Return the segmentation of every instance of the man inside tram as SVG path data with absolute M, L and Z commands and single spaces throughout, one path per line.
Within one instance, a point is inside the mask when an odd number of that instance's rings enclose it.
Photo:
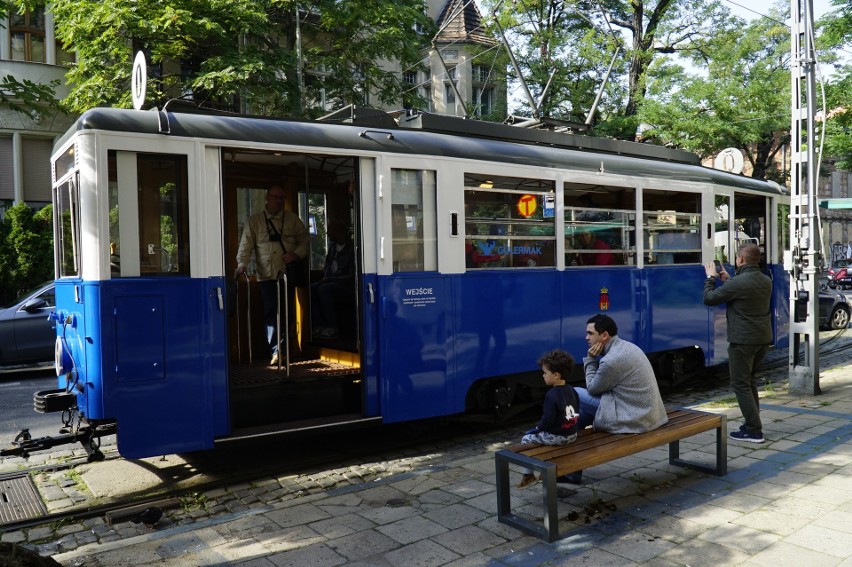
M 269 187 L 266 193 L 264 210 L 250 216 L 246 221 L 238 250 L 236 276 L 244 274 L 252 254 L 255 255 L 257 278 L 263 301 L 266 334 L 271 350 L 271 365 L 277 365 L 279 361 L 279 346 L 281 342 L 277 336 L 277 326 L 279 301 L 277 280 L 286 267 L 307 257 L 309 250 L 309 235 L 305 226 L 295 213 L 284 210 L 285 189 L 277 184 Z M 287 287 L 286 294 L 290 307 L 287 311 L 292 313 L 295 297 L 294 286 L 291 281 Z M 281 308 L 281 327 L 287 334 L 289 327 L 288 321 L 284 320 L 284 309 Z
M 322 279 L 311 285 L 311 311 L 313 336 L 324 339 L 334 339 L 340 336 L 338 307 L 341 303 L 349 305 L 345 299 L 354 295 L 355 287 L 355 265 L 354 246 L 347 223 L 341 220 L 334 220 L 329 223 L 328 232 L 328 250 L 325 260 Z

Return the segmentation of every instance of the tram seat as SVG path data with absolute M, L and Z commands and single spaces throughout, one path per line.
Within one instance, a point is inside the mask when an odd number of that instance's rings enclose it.
M 574 443 L 561 446 L 552 446 L 533 444 L 512 446 L 495 452 L 498 521 L 551 542 L 558 538 L 557 477 L 667 444 L 669 445 L 669 464 L 724 476 L 727 472 L 727 433 L 726 416 L 682 408 L 667 408 L 668 422 L 659 428 L 649 432 L 638 434 L 613 434 L 595 431 L 591 428 L 581 431 Z M 540 472 L 543 488 L 543 524 L 511 513 L 509 463 Z M 715 466 L 681 460 L 679 452 L 679 440 L 712 430 L 716 432 Z

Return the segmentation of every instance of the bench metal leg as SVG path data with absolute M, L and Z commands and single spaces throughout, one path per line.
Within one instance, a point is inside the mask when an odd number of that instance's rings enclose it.
M 557 466 L 552 463 L 548 463 L 516 453 L 509 451 L 501 450 L 496 452 L 495 456 L 497 495 L 498 521 L 550 542 L 558 540 L 557 489 Z M 539 472 L 543 488 L 542 506 L 543 514 L 543 525 L 527 519 L 511 513 L 510 481 L 509 467 L 510 463 Z
M 722 415 L 720 425 L 716 430 L 716 462 L 715 467 L 711 467 L 697 463 L 685 461 L 680 459 L 679 450 L 679 441 L 674 441 L 669 444 L 669 464 L 710 473 L 719 476 L 724 476 L 727 472 L 727 429 L 726 416 Z

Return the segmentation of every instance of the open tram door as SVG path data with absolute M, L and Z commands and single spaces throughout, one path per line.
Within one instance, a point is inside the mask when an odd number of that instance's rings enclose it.
M 356 157 L 222 147 L 222 164 L 225 240 L 225 272 L 230 275 L 228 326 L 228 363 L 230 439 L 297 430 L 315 430 L 365 420 L 364 391 L 361 365 L 361 246 L 358 186 L 360 178 Z M 266 303 L 260 287 L 268 279 L 254 266 L 258 256 L 258 244 L 252 246 L 245 275 L 235 276 L 238 252 L 246 230 L 251 231 L 249 239 L 266 245 L 277 222 L 283 222 L 283 217 L 270 218 L 271 225 L 250 220 L 268 216 L 267 190 L 274 185 L 283 190 L 285 214 L 297 215 L 307 232 L 308 252 L 304 264 L 305 272 L 296 279 L 288 272 L 292 293 L 285 293 L 286 285 L 281 279 L 279 302 L 282 341 L 277 362 L 272 362 L 268 330 L 277 328 L 278 321 L 264 313 Z

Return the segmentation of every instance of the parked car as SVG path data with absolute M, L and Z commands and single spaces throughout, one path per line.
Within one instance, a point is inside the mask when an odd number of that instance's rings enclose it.
M 819 304 L 820 326 L 834 330 L 846 328 L 850 321 L 850 313 L 852 310 L 845 295 L 830 289 L 821 289 L 819 293 Z
M 54 351 L 56 338 L 55 321 L 50 317 L 55 309 L 55 294 L 53 282 L 48 282 L 10 304 L 0 310 L 0 365 L 5 366 L 18 365 L 53 361 Z

